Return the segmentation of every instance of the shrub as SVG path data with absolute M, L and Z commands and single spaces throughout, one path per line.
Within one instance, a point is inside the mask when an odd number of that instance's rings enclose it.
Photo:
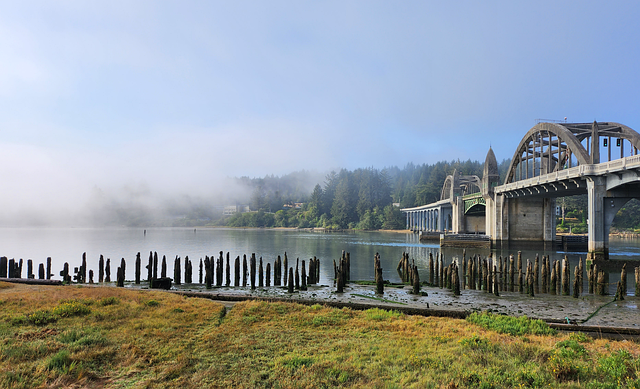
M 90 313 L 91 312 L 90 308 L 86 305 L 78 301 L 72 301 L 68 302 L 65 302 L 57 306 L 53 309 L 53 313 L 62 317 L 82 316 Z
M 110 297 L 106 297 L 100 300 L 99 301 L 99 305 L 103 306 L 116 305 L 120 303 L 120 299 L 112 296 Z
M 38 310 L 27 316 L 28 321 L 35 325 L 45 325 L 49 323 L 55 322 L 58 320 L 58 316 L 50 311 L 46 310 Z
M 150 307 L 156 307 L 160 305 L 160 304 L 161 303 L 156 300 L 149 300 L 144 304 Z
M 500 333 L 504 333 L 516 336 L 529 334 L 538 335 L 553 335 L 557 332 L 548 326 L 544 321 L 540 320 L 529 319 L 525 316 L 517 317 L 513 317 L 483 312 L 483 313 L 474 312 L 465 319 L 469 322 Z

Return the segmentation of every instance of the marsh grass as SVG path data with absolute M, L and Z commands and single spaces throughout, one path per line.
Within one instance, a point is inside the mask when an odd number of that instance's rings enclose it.
M 515 329 L 502 317 L 486 316 L 474 323 L 444 318 L 411 316 L 375 308 L 363 311 L 329 308 L 320 304 L 305 306 L 292 303 L 242 302 L 228 311 L 219 303 L 160 292 L 104 287 L 62 287 L 18 285 L 0 290 L 0 300 L 4 301 L 0 315 L 0 388 L 53 387 L 162 388 L 334 388 L 456 388 L 567 387 L 628 388 L 639 387 L 640 347 L 635 343 L 591 339 L 581 334 L 549 335 L 519 318 Z M 27 317 L 45 310 L 58 319 L 38 326 Z M 488 325 L 494 318 L 498 324 Z

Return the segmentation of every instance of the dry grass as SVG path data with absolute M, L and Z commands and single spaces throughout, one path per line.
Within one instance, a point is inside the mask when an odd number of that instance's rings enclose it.
M 284 303 L 247 302 L 238 304 L 224 316 L 224 306 L 207 300 L 186 298 L 168 293 L 101 287 L 7 285 L 0 282 L 0 387 L 17 388 L 48 387 L 171 388 L 302 388 L 341 387 L 358 388 L 541 387 L 640 387 L 640 347 L 637 343 L 589 339 L 579 335 L 540 336 L 536 335 L 513 336 L 488 330 L 462 320 L 409 316 L 375 309 L 360 311 Z M 79 302 L 89 308 L 89 313 L 74 310 L 68 317 L 58 317 L 48 324 L 37 326 L 27 319 L 36 311 L 62 312 L 61 306 L 69 307 Z

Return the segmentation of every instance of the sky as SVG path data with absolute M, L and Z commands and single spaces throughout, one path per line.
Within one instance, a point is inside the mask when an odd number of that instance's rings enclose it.
M 634 1 L 296 1 L 0 1 L 0 203 L 3 213 L 59 207 L 65 211 L 84 203 L 96 189 L 113 193 L 140 188 L 154 193 L 203 195 L 226 190 L 223 177 L 281 175 L 302 169 L 322 172 L 342 168 L 403 166 L 449 160 L 484 160 L 490 145 L 499 161 L 512 156 L 523 135 L 541 118 L 574 122 L 615 121 L 640 131 L 640 23 L 640 2 Z

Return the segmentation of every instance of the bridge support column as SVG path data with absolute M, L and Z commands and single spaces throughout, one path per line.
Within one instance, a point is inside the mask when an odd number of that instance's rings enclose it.
M 605 232 L 608 234 L 608 229 L 605 231 L 605 223 L 604 200 L 606 193 L 606 178 L 597 176 L 587 177 L 588 205 L 588 254 L 587 258 L 593 260 L 603 260 L 608 259 L 608 240 L 605 236 Z

